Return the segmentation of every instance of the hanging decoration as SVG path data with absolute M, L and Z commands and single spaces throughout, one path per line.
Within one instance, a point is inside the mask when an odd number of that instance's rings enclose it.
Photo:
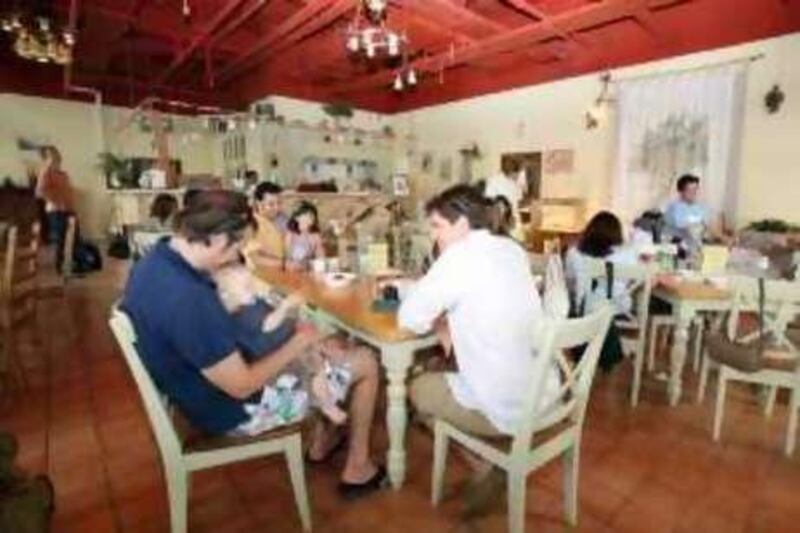
M 14 41 L 13 49 L 17 55 L 25 59 L 42 63 L 53 63 L 61 65 L 71 64 L 73 57 L 73 50 L 76 40 L 75 34 L 69 31 L 48 16 L 42 15 L 35 15 L 23 12 L 13 12 L 0 16 L 0 29 L 12 35 Z

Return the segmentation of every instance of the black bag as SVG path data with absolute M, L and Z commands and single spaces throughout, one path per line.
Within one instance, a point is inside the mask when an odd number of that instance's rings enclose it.
M 715 332 L 708 335 L 707 340 L 708 354 L 714 361 L 746 373 L 753 373 L 762 369 L 764 365 L 765 340 L 763 319 L 765 302 L 765 283 L 764 278 L 758 278 L 758 285 L 759 311 L 758 315 L 759 333 L 758 340 L 749 344 L 744 344 L 730 340 L 724 332 Z
M 16 440 L 10 433 L 0 433 L 0 531 L 20 533 L 43 533 L 49 531 L 55 501 L 53 485 L 47 476 L 40 475 L 30 479 L 14 468 L 13 464 L 18 448 Z
M 107 252 L 108 256 L 120 259 L 129 259 L 131 255 L 131 252 L 128 240 L 123 233 L 116 233 L 112 235 Z
M 94 243 L 84 240 L 80 240 L 75 246 L 73 254 L 73 265 L 72 272 L 78 274 L 83 274 L 100 270 L 102 269 L 102 256 L 98 247 Z

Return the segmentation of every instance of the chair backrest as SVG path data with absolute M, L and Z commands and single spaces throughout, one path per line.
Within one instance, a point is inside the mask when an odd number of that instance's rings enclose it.
M 544 254 L 548 255 L 553 254 L 560 254 L 562 250 L 561 241 L 558 237 L 555 237 L 550 239 L 545 239 L 542 244 L 542 249 Z
M 599 359 L 602 346 L 613 316 L 613 309 L 609 304 L 590 314 L 577 319 L 546 321 L 542 327 L 542 335 L 537 356 L 534 360 L 531 387 L 523 400 L 523 415 L 514 436 L 512 447 L 513 451 L 528 451 L 535 432 L 565 421 L 570 421 L 578 425 L 582 425 L 592 381 Z M 561 384 L 554 398 L 545 399 L 546 380 L 555 366 L 561 374 Z M 582 355 L 577 363 L 572 363 L 566 354 L 573 349 L 585 346 Z
M 549 255 L 542 253 L 529 252 L 528 255 L 531 268 L 531 272 L 535 275 L 544 275 L 546 271 Z
M 649 311 L 649 306 L 652 290 L 655 268 L 644 264 L 637 264 L 613 263 L 610 271 L 605 260 L 593 258 L 585 258 L 589 284 L 588 291 L 583 295 L 578 295 L 577 298 L 586 297 L 589 293 L 593 292 L 591 286 L 595 284 L 602 289 L 604 295 L 608 296 L 607 289 L 609 270 L 612 274 L 613 282 L 611 300 L 615 300 L 624 296 L 630 298 L 633 305 L 631 312 L 631 317 L 636 324 L 642 327 L 646 327 Z M 615 294 L 615 290 L 619 287 L 623 287 L 624 294 Z
M 111 327 L 139 390 L 149 419 L 158 444 L 165 461 L 175 460 L 182 452 L 181 441 L 173 424 L 162 396 L 140 358 L 136 346 L 136 335 L 133 324 L 127 314 L 115 306 L 112 310 L 112 315 L 109 321 Z
M 764 333 L 770 335 L 778 345 L 796 350 L 800 347 L 796 347 L 786 338 L 785 334 L 787 327 L 800 313 L 800 281 L 774 280 L 764 280 L 764 310 L 763 323 Z M 758 330 L 738 336 L 741 312 L 759 311 L 759 295 L 758 278 L 752 277 L 740 276 L 730 279 L 734 295 L 731 301 L 731 311 L 728 323 L 728 337 L 746 343 L 755 340 L 759 334 Z

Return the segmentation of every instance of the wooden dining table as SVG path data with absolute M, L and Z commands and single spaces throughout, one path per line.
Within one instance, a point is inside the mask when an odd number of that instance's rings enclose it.
M 389 449 L 387 458 L 388 474 L 393 487 L 398 490 L 404 482 L 406 471 L 405 435 L 407 426 L 406 380 L 413 361 L 413 352 L 437 344 L 438 340 L 434 334 L 420 336 L 400 328 L 397 323 L 396 313 L 374 310 L 373 305 L 376 281 L 374 277 L 359 277 L 346 286 L 338 287 L 329 286 L 320 275 L 299 271 L 289 271 L 278 268 L 262 267 L 254 270 L 256 276 L 284 295 L 300 293 L 306 301 L 305 313 L 315 322 L 345 331 L 355 338 L 379 350 L 381 364 L 386 372 L 388 384 L 387 392 L 388 404 L 386 418 L 389 436 Z
M 668 390 L 669 401 L 672 406 L 677 405 L 682 394 L 682 375 L 687 356 L 687 346 L 689 335 L 689 329 L 693 319 L 699 312 L 724 311 L 730 307 L 731 291 L 703 281 L 676 279 L 667 283 L 661 282 L 657 284 L 653 290 L 652 295 L 670 304 L 675 324 L 675 334 L 670 353 L 670 370 Z

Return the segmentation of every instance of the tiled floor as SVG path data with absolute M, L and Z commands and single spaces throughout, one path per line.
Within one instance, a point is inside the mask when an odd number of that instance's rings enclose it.
M 779 532 L 800 530 L 800 454 L 789 460 L 781 454 L 786 421 L 785 397 L 770 420 L 764 419 L 749 387 L 737 385 L 730 388 L 722 444 L 714 445 L 709 438 L 714 384 L 705 405 L 694 404 L 694 378 L 688 374 L 687 394 L 677 409 L 666 406 L 663 383 L 646 379 L 641 406 L 631 411 L 626 400 L 631 367 L 627 363 L 609 376 L 597 375 L 584 433 L 581 470 L 579 530 L 631 532 Z M 119 265 L 111 263 L 104 274 L 72 283 L 65 298 L 44 301 L 40 313 L 40 347 L 26 346 L 25 360 L 30 386 L 28 392 L 18 393 L 0 411 L 0 427 L 14 431 L 21 443 L 20 465 L 31 472 L 46 472 L 53 478 L 57 493 L 55 532 L 168 532 L 166 495 L 158 456 L 137 392 L 106 325 L 107 309 L 118 293 Z M 449 497 L 439 510 L 429 506 L 431 440 L 419 428 L 411 428 L 409 436 L 409 472 L 407 485 L 399 492 L 388 491 L 356 503 L 343 503 L 335 493 L 337 465 L 307 469 L 316 531 L 359 532 L 505 531 L 505 507 L 474 523 L 460 523 L 457 490 L 466 481 L 467 473 L 457 459 L 451 459 L 447 480 Z M 284 462 L 274 457 L 194 475 L 190 505 L 190 530 L 200 532 L 299 531 Z M 528 530 L 540 532 L 567 530 L 561 520 L 561 468 L 555 463 L 530 476 L 527 513 Z M 385 431 L 379 426 L 375 440 L 376 450 L 385 451 Z

